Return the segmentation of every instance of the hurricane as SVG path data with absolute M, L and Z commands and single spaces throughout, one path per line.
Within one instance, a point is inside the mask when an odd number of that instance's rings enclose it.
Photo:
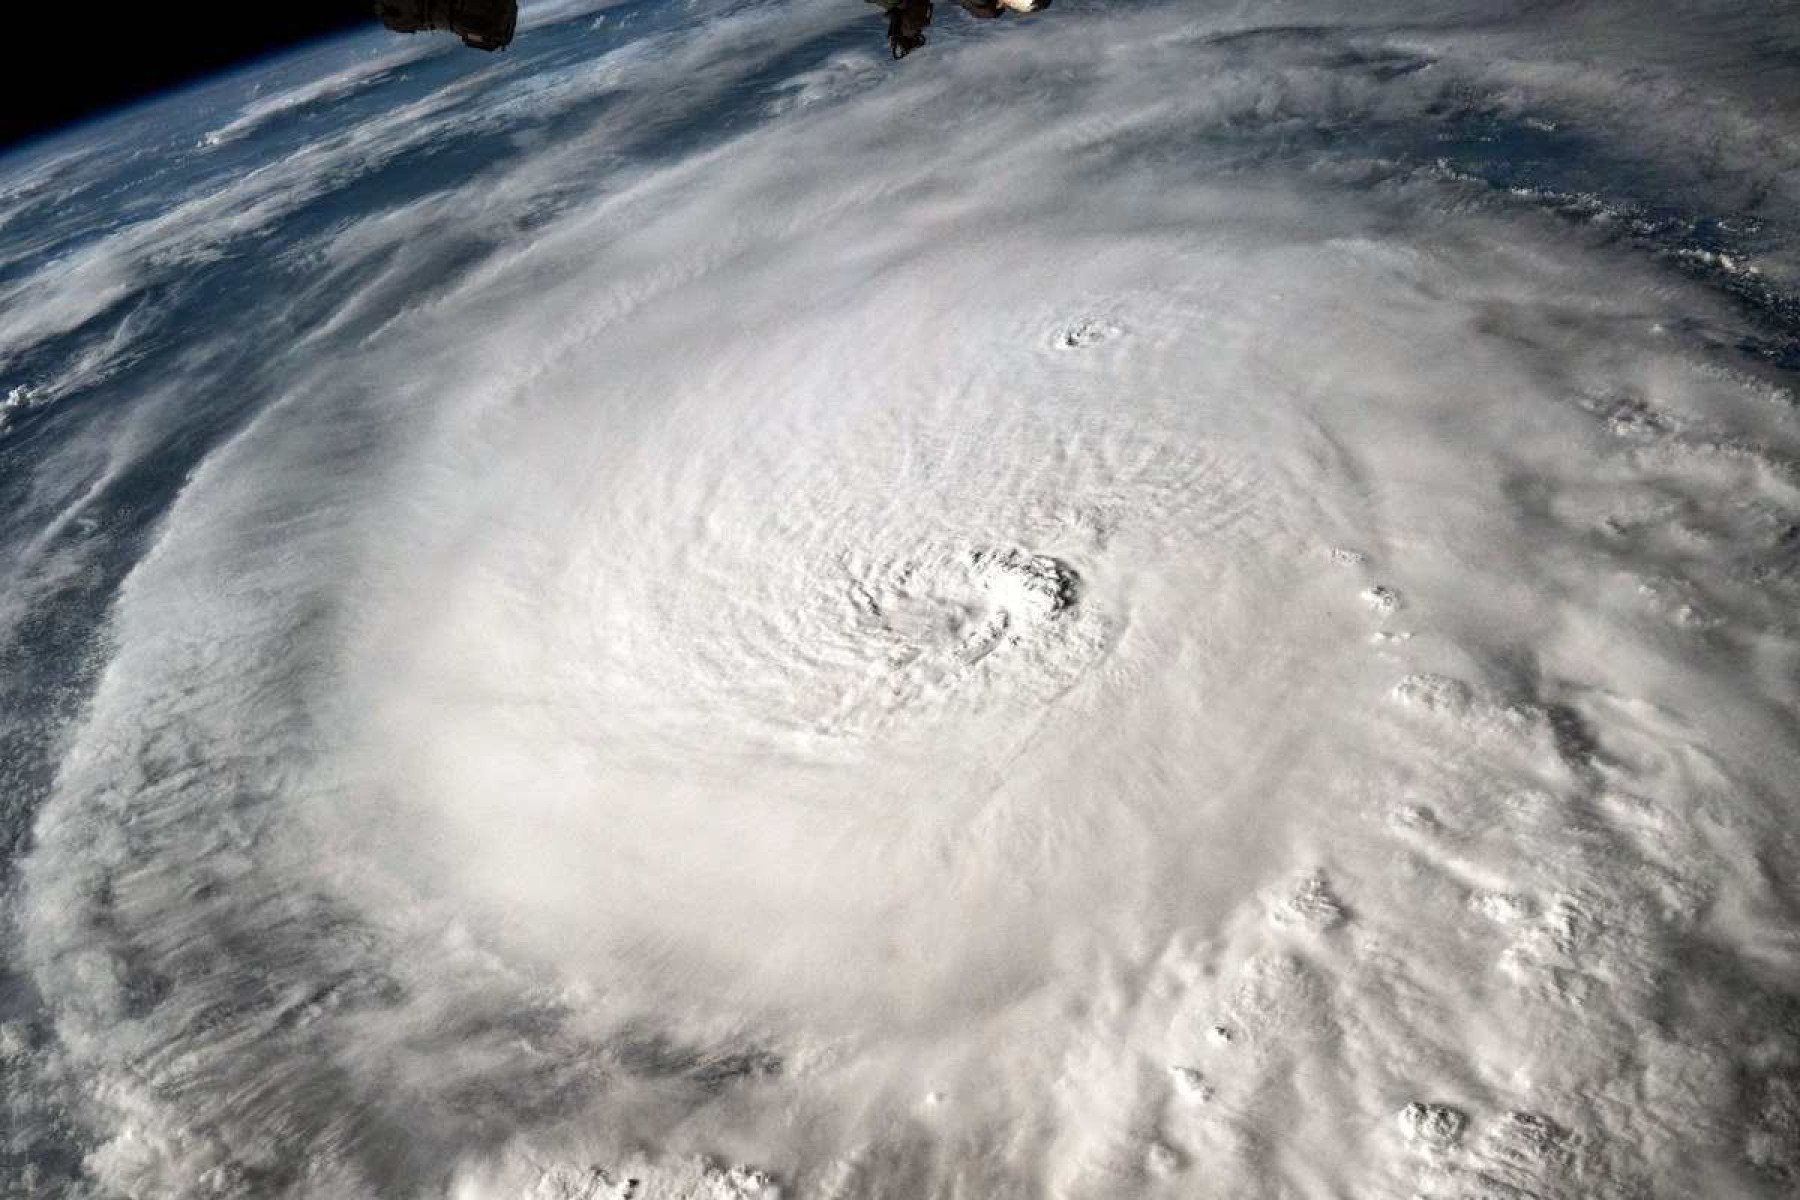
M 279 57 L 0 160 L 0 1131 L 5 1196 L 495 1198 L 1780 1197 L 1800 1182 L 1800 17 L 1785 2 L 1076 0 L 991 23 L 946 10 L 904 64 L 885 53 L 876 10 L 847 0 L 528 3 L 504 54 L 371 30 Z

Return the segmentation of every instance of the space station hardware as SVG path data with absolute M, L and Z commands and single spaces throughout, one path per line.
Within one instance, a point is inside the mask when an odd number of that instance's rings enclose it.
M 408 33 L 432 30 L 444 30 L 457 34 L 466 46 L 487 51 L 500 50 L 510 43 L 514 34 L 517 17 L 517 0 L 376 0 L 375 13 L 389 30 Z
M 887 19 L 890 50 L 895 59 L 903 58 L 927 43 L 926 31 L 935 16 L 933 0 L 867 0 L 882 9 Z M 995 19 L 1009 12 L 1030 13 L 1042 10 L 1050 5 L 1051 0 L 955 0 L 971 16 L 981 19 Z

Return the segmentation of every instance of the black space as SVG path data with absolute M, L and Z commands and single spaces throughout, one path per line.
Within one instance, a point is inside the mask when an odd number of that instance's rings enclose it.
M 236 4 L 191 0 L 120 0 L 98 5 L 67 4 L 61 0 L 15 0 L 6 13 L 9 64 L 0 77 L 0 146 L 10 146 L 167 89 L 203 79 L 233 65 L 343 29 L 374 24 L 374 0 L 249 0 Z

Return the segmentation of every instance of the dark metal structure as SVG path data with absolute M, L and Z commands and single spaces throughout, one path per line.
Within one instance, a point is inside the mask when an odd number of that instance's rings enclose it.
M 500 50 L 510 43 L 514 34 L 517 17 L 517 0 L 376 0 L 375 13 L 389 30 L 408 33 L 431 30 L 444 30 L 456 34 L 466 46 L 486 51 Z
M 882 9 L 887 19 L 890 51 L 895 59 L 903 58 L 926 43 L 926 32 L 934 16 L 933 0 L 867 0 Z M 1029 13 L 1048 7 L 1052 0 L 954 0 L 957 4 L 972 16 L 981 19 L 997 18 L 1008 12 Z

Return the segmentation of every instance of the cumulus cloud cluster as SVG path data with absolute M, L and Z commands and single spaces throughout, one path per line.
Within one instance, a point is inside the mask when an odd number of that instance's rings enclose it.
M 1793 255 L 1800 157 L 1784 11 L 1528 4 L 1066 4 L 1003 29 L 952 26 L 897 68 L 863 5 L 786 2 L 532 11 L 501 60 L 339 46 L 213 112 L 171 102 L 168 141 L 129 163 L 80 144 L 14 166 L 0 201 L 0 365 L 26 389 L 0 436 L 10 508 L 2 650 L 66 697 L 8 725 L 14 823 L 0 1057 L 18 1126 L 7 1153 L 45 1187 L 128 1196 L 1779 1196 L 1800 1177 L 1800 961 L 1795 950 L 1800 466 Z M 121 200 L 119 171 L 155 186 Z

